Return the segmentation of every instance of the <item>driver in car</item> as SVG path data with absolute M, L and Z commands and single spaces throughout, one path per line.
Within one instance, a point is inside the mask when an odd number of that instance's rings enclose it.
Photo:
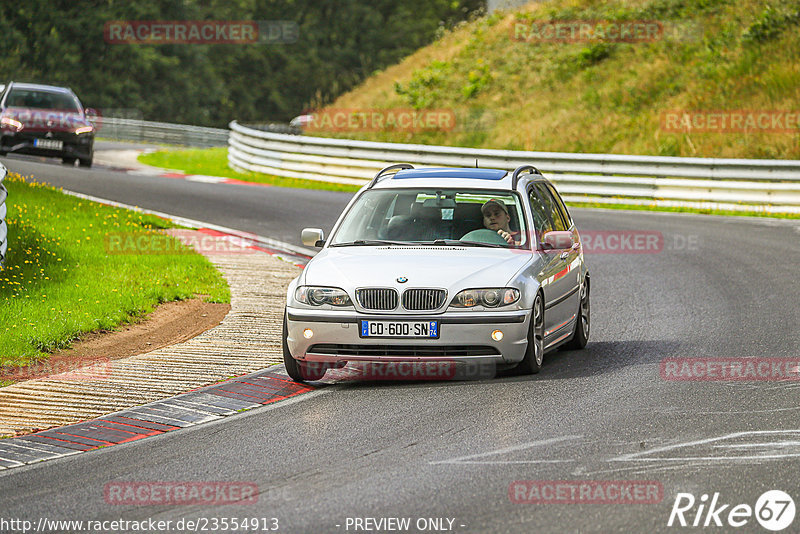
M 509 226 L 511 220 L 507 208 L 502 200 L 494 199 L 490 199 L 482 206 L 481 211 L 483 215 L 483 221 L 484 225 L 487 229 L 495 231 L 510 245 L 516 245 L 520 244 L 514 239 L 520 232 L 513 232 Z

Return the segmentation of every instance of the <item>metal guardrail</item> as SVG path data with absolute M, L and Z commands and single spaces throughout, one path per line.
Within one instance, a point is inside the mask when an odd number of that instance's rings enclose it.
M 214 147 L 225 146 L 228 142 L 228 130 L 224 129 L 130 119 L 109 117 L 99 117 L 92 120 L 97 129 L 97 136 L 110 139 L 143 142 L 161 143 L 197 147 Z
M 5 167 L 0 163 L 0 267 L 3 267 L 7 253 L 8 239 L 8 231 L 6 222 L 7 208 L 5 201 L 7 197 L 7 191 L 3 184 L 7 171 Z
M 667 157 L 516 151 L 374 142 L 290 135 L 260 131 L 234 122 L 230 123 L 228 161 L 231 168 L 288 177 L 353 184 L 366 184 L 379 169 L 390 163 L 405 162 L 423 166 L 475 167 L 477 161 L 481 167 L 512 170 L 522 164 L 533 164 L 555 183 L 566 200 L 575 202 L 588 201 L 597 203 L 672 206 L 748 211 L 800 213 L 800 161 Z

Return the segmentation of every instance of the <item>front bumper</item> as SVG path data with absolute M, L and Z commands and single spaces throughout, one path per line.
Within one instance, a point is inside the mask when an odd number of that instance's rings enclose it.
M 15 133 L 4 130 L 0 136 L 0 151 L 11 153 L 34 155 L 49 157 L 72 157 L 86 159 L 92 157 L 94 137 L 88 134 L 80 136 L 70 133 L 58 133 L 49 138 L 45 137 L 45 133 L 23 131 Z M 63 144 L 61 150 L 42 148 L 34 146 L 35 139 L 47 139 L 60 140 Z
M 531 311 L 468 313 L 447 313 L 435 315 L 391 315 L 365 314 L 352 311 L 322 311 L 292 308 L 287 308 L 288 348 L 294 359 L 310 362 L 327 362 L 332 363 L 350 361 L 379 362 L 406 362 L 439 361 L 472 363 L 476 362 L 500 365 L 518 363 L 524 358 Z M 408 321 L 439 321 L 439 339 L 402 338 L 363 338 L 359 336 L 359 320 Z M 491 336 L 494 330 L 502 330 L 503 340 L 494 341 Z M 302 333 L 307 327 L 313 331 L 313 337 L 307 340 Z

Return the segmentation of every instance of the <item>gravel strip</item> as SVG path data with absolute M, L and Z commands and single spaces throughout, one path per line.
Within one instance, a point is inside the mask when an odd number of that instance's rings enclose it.
M 0 389 L 0 436 L 8 436 L 99 417 L 112 412 L 169 397 L 234 376 L 251 373 L 282 361 L 280 337 L 285 288 L 300 270 L 297 266 L 266 253 L 254 251 L 250 254 L 205 254 L 217 267 L 228 281 L 231 291 L 231 310 L 221 324 L 187 341 L 147 353 L 112 361 L 103 369 L 91 368 L 81 375 L 84 380 L 72 380 L 49 377 L 25 381 Z M 202 235 L 206 243 L 210 236 Z

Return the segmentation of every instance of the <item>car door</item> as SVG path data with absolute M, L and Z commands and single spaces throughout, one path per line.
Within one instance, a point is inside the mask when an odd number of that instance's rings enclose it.
M 578 307 L 578 279 L 579 249 L 569 246 L 565 248 L 540 250 L 545 258 L 545 266 L 542 271 L 542 283 L 545 299 L 545 346 L 553 344 L 570 335 Z M 565 213 L 563 213 L 553 195 L 545 183 L 537 182 L 532 187 L 529 195 L 532 206 L 537 203 L 543 218 L 541 231 L 537 237 L 540 243 L 546 231 L 570 231 L 570 223 Z

